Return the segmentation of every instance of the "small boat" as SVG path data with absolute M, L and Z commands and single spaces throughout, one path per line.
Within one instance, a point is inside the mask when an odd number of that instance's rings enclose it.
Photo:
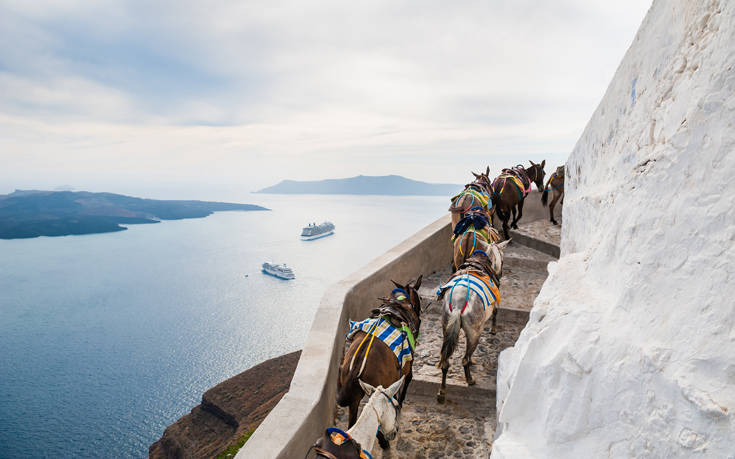
M 288 267 L 284 264 L 278 265 L 269 263 L 265 262 L 267 263 L 263 263 L 262 268 L 263 273 L 267 274 L 283 279 L 288 280 L 295 279 L 295 276 L 291 268 Z
M 312 240 L 328 236 L 334 234 L 335 225 L 330 222 L 326 221 L 320 224 L 312 223 L 302 229 L 301 236 L 302 240 Z

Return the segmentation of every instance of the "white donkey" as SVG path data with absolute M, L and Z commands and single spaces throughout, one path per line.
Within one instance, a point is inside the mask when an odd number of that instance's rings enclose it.
M 404 382 L 405 376 L 403 376 L 385 390 L 382 386 L 374 387 L 359 380 L 360 385 L 369 398 L 355 424 L 346 433 L 335 427 L 328 428 L 325 434 L 312 447 L 316 453 L 316 457 L 333 458 L 352 458 L 367 457 L 362 453 L 367 452 L 369 458 L 376 440 L 376 433 L 379 429 L 386 440 L 393 440 L 397 433 L 397 419 L 400 406 L 395 397 Z
M 499 280 L 502 275 L 503 250 L 510 240 L 499 243 L 483 244 L 462 264 L 449 281 L 440 287 L 438 293 L 439 299 L 444 298 L 444 304 L 442 317 L 443 341 L 440 360 L 438 365 L 442 370 L 442 382 L 437 397 L 438 403 L 444 403 L 446 392 L 446 381 L 449 365 L 449 360 L 457 345 L 460 329 L 464 330 L 466 341 L 466 352 L 462 361 L 468 386 L 476 384 L 470 373 L 471 357 L 477 346 L 486 321 L 492 317 L 493 321 L 491 333 L 495 334 L 497 309 L 500 303 Z

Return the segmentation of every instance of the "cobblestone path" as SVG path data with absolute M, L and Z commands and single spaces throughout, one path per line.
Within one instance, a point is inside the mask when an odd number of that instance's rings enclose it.
M 474 354 L 472 372 L 477 384 L 471 387 L 466 386 L 461 360 L 465 350 L 465 340 L 462 332 L 459 345 L 452 358 L 448 376 L 447 399 L 444 405 L 437 404 L 436 396 L 441 380 L 441 370 L 436 367 L 442 342 L 441 317 L 442 303 L 436 299 L 435 293 L 440 283 L 447 280 L 451 273 L 448 259 L 446 269 L 425 275 L 420 292 L 424 309 L 413 369 L 414 377 L 400 417 L 399 432 L 390 449 L 383 451 L 377 444 L 373 451 L 373 458 L 489 458 L 496 427 L 495 387 L 498 354 L 515 343 L 528 318 L 528 313 L 547 275 L 546 265 L 555 259 L 549 255 L 513 242 L 506 248 L 503 275 L 501 282 L 501 309 L 498 317 L 497 334 L 491 335 L 489 321 Z M 541 220 L 529 223 L 526 234 L 558 245 L 558 226 L 548 229 L 550 222 Z M 336 425 L 346 429 L 346 409 L 338 408 L 336 415 Z

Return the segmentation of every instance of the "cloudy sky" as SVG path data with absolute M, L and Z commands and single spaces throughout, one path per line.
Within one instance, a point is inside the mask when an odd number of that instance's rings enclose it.
M 529 159 L 563 163 L 605 90 L 650 5 L 650 0 L 610 0 L 360 1 L 126 1 L 104 0 L 86 1 L 0 0 L 0 194 L 19 188 L 54 188 L 60 186 L 161 197 L 208 197 L 212 190 L 253 190 L 287 178 L 304 180 L 393 173 L 433 182 L 466 183 L 470 169 L 498 168 Z

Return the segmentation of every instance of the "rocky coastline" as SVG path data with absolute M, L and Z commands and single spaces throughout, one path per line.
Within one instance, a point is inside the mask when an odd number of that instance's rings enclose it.
M 301 351 L 296 351 L 263 362 L 227 380 L 208 390 L 203 394 L 201 404 L 195 407 L 187 414 L 165 429 L 161 438 L 149 447 L 149 458 L 205 458 L 216 457 L 250 432 L 254 431 L 272 409 L 288 391 Z

